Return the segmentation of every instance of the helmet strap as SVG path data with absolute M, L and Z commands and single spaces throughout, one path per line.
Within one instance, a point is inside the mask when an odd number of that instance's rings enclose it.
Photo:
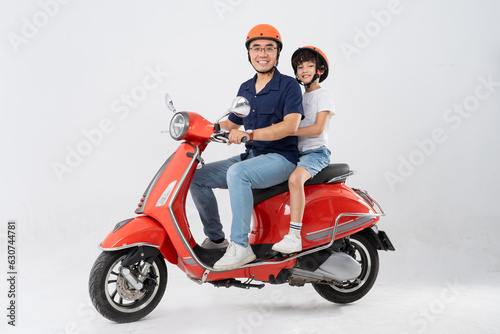
M 296 80 L 307 89 L 310 88 L 311 84 L 317 79 L 320 78 L 320 70 L 318 67 L 315 74 L 310 82 L 306 84 L 300 80 L 296 77 Z
M 316 52 L 316 72 L 311 81 L 307 84 L 305 84 L 300 80 L 296 77 L 296 80 L 307 89 L 310 88 L 311 84 L 317 79 L 320 78 L 321 69 L 320 68 L 320 64 L 321 60 L 318 54 Z M 295 70 L 295 75 L 296 73 L 296 68 Z

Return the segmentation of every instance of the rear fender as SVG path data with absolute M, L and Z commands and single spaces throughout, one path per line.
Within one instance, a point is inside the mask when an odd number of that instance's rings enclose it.
M 135 218 L 125 220 L 116 224 L 113 230 L 100 245 L 100 248 L 105 251 L 113 251 L 140 246 L 146 246 L 158 248 L 165 258 L 171 263 L 176 264 L 178 258 L 177 253 L 171 241 L 164 228 L 159 222 L 152 218 L 147 216 L 140 216 Z
M 395 249 L 385 232 L 378 229 L 377 225 L 374 225 L 370 228 L 368 228 L 356 233 L 364 236 L 370 240 L 375 247 L 379 250 L 390 251 L 394 251 Z

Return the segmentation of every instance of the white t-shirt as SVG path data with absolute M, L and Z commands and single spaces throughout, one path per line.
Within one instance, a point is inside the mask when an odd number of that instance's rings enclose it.
M 305 118 L 300 123 L 299 128 L 312 125 L 316 123 L 317 114 L 322 111 L 330 111 L 324 131 L 321 134 L 313 136 L 298 136 L 298 148 L 300 152 L 317 148 L 323 146 L 328 146 L 328 132 L 331 118 L 335 113 L 335 108 L 332 95 L 326 90 L 322 88 L 320 88 L 311 92 L 305 92 L 303 95 L 303 107 Z

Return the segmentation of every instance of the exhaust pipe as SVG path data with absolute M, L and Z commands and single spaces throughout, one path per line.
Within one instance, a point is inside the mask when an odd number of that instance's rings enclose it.
M 322 281 L 336 283 L 347 280 L 355 280 L 361 273 L 361 264 L 357 262 L 354 258 L 344 253 L 334 252 L 330 256 L 319 268 L 314 271 L 309 271 L 298 268 L 294 268 L 290 269 L 288 278 L 291 285 L 301 286 L 307 283 L 314 283 Z
M 335 252 L 314 272 L 339 281 L 350 280 L 357 278 L 361 273 L 361 264 L 357 262 L 354 258 L 345 253 Z

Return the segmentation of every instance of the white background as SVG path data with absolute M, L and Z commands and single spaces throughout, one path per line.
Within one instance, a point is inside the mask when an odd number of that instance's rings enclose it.
M 2 1 L 0 5 L 0 112 L 0 190 L 0 267 L 7 277 L 7 220 L 17 220 L 18 273 L 17 327 L 7 326 L 7 278 L 0 278 L 0 331 L 11 333 L 348 333 L 494 333 L 500 325 L 498 316 L 500 264 L 498 190 L 500 80 L 499 3 L 494 1 L 366 1 L 252 1 L 248 0 L 166 1 Z M 88 276 L 100 243 L 117 221 L 133 216 L 135 207 L 150 179 L 177 145 L 164 131 L 173 115 L 164 107 L 163 96 L 168 91 L 178 109 L 194 111 L 213 121 L 227 109 L 240 84 L 255 74 L 247 59 L 244 41 L 248 30 L 263 22 L 278 27 L 284 42 L 279 68 L 282 73 L 293 75 L 289 57 L 298 46 L 317 45 L 328 55 L 332 69 L 323 86 L 334 94 L 337 111 L 329 133 L 333 162 L 347 162 L 359 173 L 349 180 L 349 185 L 367 190 L 381 203 L 387 214 L 378 226 L 388 233 L 398 251 L 381 254 L 380 276 L 371 292 L 357 303 L 345 306 L 329 304 L 309 287 L 269 286 L 261 290 L 218 289 L 194 284 L 176 267 L 168 264 L 170 278 L 165 297 L 156 310 L 141 322 L 119 325 L 107 321 L 94 310 L 87 293 Z M 212 144 L 203 157 L 210 162 L 237 153 L 241 148 Z M 190 223 L 199 242 L 204 238 L 191 201 L 188 205 Z M 230 213 L 221 190 L 221 209 L 226 228 L 229 224 Z

